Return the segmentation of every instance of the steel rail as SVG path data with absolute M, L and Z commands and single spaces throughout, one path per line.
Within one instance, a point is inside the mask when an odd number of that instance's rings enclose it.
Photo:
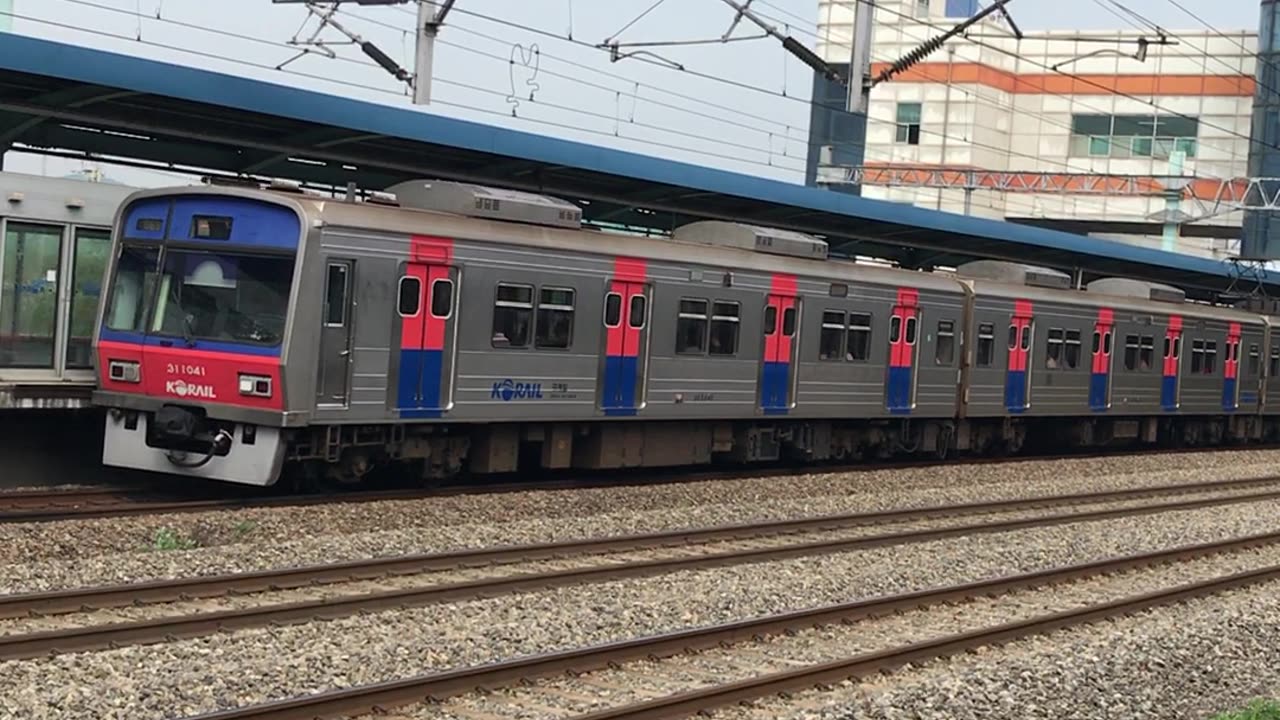
M 1058 505 L 1081 505 L 1214 491 L 1227 491 L 1280 483 L 1280 475 L 1262 478 L 1155 486 L 1089 493 L 1065 494 L 1015 499 L 831 515 L 806 518 L 563 541 L 389 557 L 268 570 L 51 591 L 0 595 L 0 619 L 134 605 L 278 590 L 383 577 L 562 558 L 568 555 L 602 554 L 779 535 L 817 532 L 888 523 L 1047 508 Z M 961 526 L 964 532 L 976 532 L 989 524 Z M 886 537 L 910 540 L 910 535 L 893 534 Z M 1009 525 L 995 525 L 992 532 L 1009 529 Z M 1136 510 L 1125 509 L 1124 514 L 1137 514 Z
M 482 689 L 490 689 L 557 675 L 587 673 L 631 661 L 667 657 L 793 631 L 860 620 L 985 595 L 994 595 L 1100 575 L 1276 544 L 1280 537 L 1276 532 L 1114 558 L 1017 575 L 773 615 L 558 652 L 530 656 L 397 680 L 324 692 L 192 716 L 187 720 L 296 720 L 344 717 L 429 701 L 437 701 Z M 605 710 L 588 717 L 668 718 L 768 694 L 884 670 L 970 648 L 1190 598 L 1280 577 L 1280 565 L 1034 619 L 868 654 L 845 660 L 671 696 L 623 708 Z
M 237 609 L 0 636 L 0 661 L 136 644 L 154 643 L 250 627 L 336 618 L 360 612 L 373 612 L 620 579 L 646 577 L 678 571 L 765 561 L 926 541 L 952 537 L 1280 498 L 1280 490 L 1266 493 L 1191 500 L 1174 503 L 1027 518 L 983 524 L 974 524 L 820 541 L 685 557 L 606 564 L 561 570 L 518 574 L 452 583 L 423 586 Z

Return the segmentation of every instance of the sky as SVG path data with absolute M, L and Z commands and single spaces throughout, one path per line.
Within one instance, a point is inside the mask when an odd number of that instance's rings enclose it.
M 624 43 L 721 38 L 735 14 L 722 0 L 666 0 L 620 33 L 624 26 L 655 4 L 655 0 L 458 0 L 440 36 L 436 55 L 432 105 L 422 111 L 802 183 L 812 74 L 771 39 L 653 50 L 654 54 L 612 62 L 608 53 L 592 46 L 614 36 Z M 337 60 L 311 53 L 275 69 L 298 53 L 290 43 L 308 15 L 302 4 L 251 0 L 0 0 L 0 6 L 14 4 L 13 32 L 194 66 L 398 106 L 411 106 L 407 88 L 350 45 L 333 45 Z M 1204 26 L 1177 7 L 1178 2 L 1220 30 L 1254 29 L 1258 21 L 1258 0 L 1014 0 L 1008 7 L 1022 29 L 1071 30 L 1133 29 L 1135 22 L 1117 11 L 1117 3 L 1171 30 L 1204 30 Z M 373 42 L 402 65 L 412 70 L 412 7 L 357 6 L 353 1 L 337 16 L 344 26 Z M 810 47 L 814 45 L 818 0 L 758 0 L 753 7 Z M 11 154 L 5 169 L 60 175 L 81 168 L 83 163 Z M 160 185 L 177 176 L 112 167 L 107 175 L 129 184 Z M 734 36 L 756 35 L 754 27 L 742 25 Z M 321 37 L 338 42 L 343 38 L 330 28 Z M 874 52 L 873 60 L 890 60 Z

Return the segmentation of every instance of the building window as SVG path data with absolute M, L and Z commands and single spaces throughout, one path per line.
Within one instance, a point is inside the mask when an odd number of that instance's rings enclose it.
M 975 362 L 978 367 L 992 367 L 994 360 L 994 325 L 989 323 L 979 324 L 978 331 L 978 338 Z
M 928 17 L 930 9 L 930 0 L 916 0 L 916 17 Z
M 1166 160 L 1175 151 L 1184 153 L 1187 158 L 1195 158 L 1199 147 L 1197 142 L 1199 121 L 1195 117 L 1136 115 L 1073 114 L 1069 152 L 1074 157 L 1148 157 Z
M 911 145 L 919 145 L 920 141 L 922 103 L 907 103 L 901 102 L 897 104 L 896 117 L 897 125 L 896 142 Z

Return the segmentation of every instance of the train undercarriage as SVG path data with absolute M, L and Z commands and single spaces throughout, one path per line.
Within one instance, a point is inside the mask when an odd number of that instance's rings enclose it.
M 1280 440 L 1280 419 L 1255 416 L 1178 416 L 1170 417 L 915 419 L 846 422 L 824 421 L 724 422 L 636 421 L 589 423 L 534 423 L 483 425 L 351 425 L 316 427 L 293 431 L 288 437 L 285 475 L 310 481 L 357 482 L 375 469 L 395 465 L 409 468 L 425 482 L 467 474 L 486 476 L 542 470 L 606 470 L 711 465 L 745 465 L 783 461 L 823 463 L 900 458 L 944 459 L 954 455 L 1011 455 L 1026 451 L 1050 452 L 1123 446 L 1196 447 Z

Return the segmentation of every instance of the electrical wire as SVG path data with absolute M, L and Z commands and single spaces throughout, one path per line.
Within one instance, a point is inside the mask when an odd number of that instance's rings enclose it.
M 264 64 L 191 50 L 189 48 L 142 40 L 145 44 L 169 50 L 184 52 L 207 58 L 224 60 L 264 70 L 273 70 L 314 80 L 321 80 L 347 86 L 370 89 L 365 85 L 297 71 L 279 70 Z M 618 134 L 592 130 L 573 125 L 536 120 L 544 124 L 550 124 L 564 128 L 657 145 L 665 148 L 706 155 L 739 162 L 750 162 L 776 169 L 787 169 L 780 162 L 776 163 L 770 158 L 769 162 L 749 161 L 738 155 L 725 155 L 717 153 L 709 153 L 701 148 L 693 148 L 637 138 L 627 138 Z M 230 37 L 282 48 L 294 49 L 286 44 L 185 22 L 170 18 L 160 18 L 161 21 L 190 29 L 213 33 L 226 37 Z M 758 147 L 729 143 L 720 139 L 675 131 L 657 126 L 638 125 L 652 130 L 686 136 L 694 139 L 759 151 Z M 25 16 L 16 16 L 23 19 L 79 31 L 116 38 L 137 41 L 125 36 L 99 30 L 93 30 Z M 82 0 L 63 0 L 76 4 L 124 14 L 136 14 L 126 10 L 100 5 Z M 448 81 L 452 84 L 476 91 L 494 94 L 502 94 L 455 81 Z M 459 103 L 446 103 L 454 106 L 470 110 L 488 113 L 493 111 Z M 543 103 L 539 104 L 571 112 L 580 112 L 580 108 L 571 108 Z M 597 113 L 588 113 L 602 119 L 617 123 L 619 118 Z M 347 62 L 373 68 L 374 64 L 346 58 L 340 58 Z M 399 97 L 402 94 L 378 88 L 372 89 Z M 794 138 L 784 137 L 780 138 L 789 143 Z M 1005 149 L 988 146 L 1001 151 Z M 884 120 L 886 124 L 897 124 Z M 402 28 L 392 28 L 402 32 Z

